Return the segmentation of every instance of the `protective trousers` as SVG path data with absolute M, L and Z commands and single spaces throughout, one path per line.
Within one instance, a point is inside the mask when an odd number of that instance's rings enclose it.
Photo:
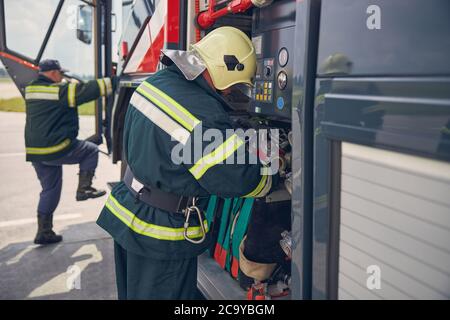
M 53 161 L 39 162 L 31 162 L 36 172 L 42 188 L 37 211 L 39 215 L 52 215 L 56 208 L 60 200 L 62 185 L 62 165 L 67 164 L 79 164 L 80 172 L 95 171 L 98 163 L 98 146 L 91 142 L 78 140 L 75 147 L 68 153 L 62 157 Z
M 197 288 L 197 257 L 187 259 L 173 260 L 159 260 L 137 255 L 124 249 L 116 242 L 114 244 L 117 288 L 118 292 L 118 299 L 123 300 L 189 300 L 200 299 L 201 296 Z

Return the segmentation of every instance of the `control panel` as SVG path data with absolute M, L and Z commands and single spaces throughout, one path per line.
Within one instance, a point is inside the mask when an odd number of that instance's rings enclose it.
M 255 80 L 255 85 L 252 91 L 252 100 L 249 106 L 249 112 L 253 114 L 276 120 L 289 121 L 291 117 L 293 62 L 293 57 L 295 33 L 295 1 L 291 0 L 282 0 L 275 2 L 269 7 L 254 10 L 253 18 L 252 41 L 254 45 L 257 57 L 257 70 Z
M 258 61 L 258 69 L 256 78 L 254 91 L 252 96 L 254 100 L 260 102 L 273 103 L 273 93 L 274 87 L 273 78 L 274 58 L 271 59 L 265 59 Z M 260 69 L 263 72 L 259 72 Z

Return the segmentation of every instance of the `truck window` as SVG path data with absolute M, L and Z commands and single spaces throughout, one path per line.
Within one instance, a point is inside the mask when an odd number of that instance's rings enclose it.
M 68 73 L 84 80 L 94 79 L 95 71 L 95 40 L 88 44 L 77 39 L 77 10 L 79 5 L 86 5 L 83 1 L 77 0 L 66 0 L 61 11 L 43 54 L 43 59 L 55 59 L 59 60 L 62 66 L 71 72 Z M 94 18 L 93 16 L 90 23 L 93 24 Z M 91 10 L 91 14 L 94 15 L 94 10 Z M 91 25 L 92 31 L 95 27 Z
M 85 10 L 88 5 L 82 1 L 78 0 L 65 0 L 64 4 L 43 54 L 42 59 L 55 59 L 59 60 L 62 66 L 70 71 L 67 73 L 84 81 L 94 79 L 95 75 L 95 66 L 96 62 L 95 55 L 95 44 L 94 37 L 89 44 L 77 39 L 77 11 L 79 5 L 86 5 Z M 84 139 L 95 134 L 95 102 L 93 101 L 79 107 L 80 121 L 80 127 L 79 138 Z M 91 30 L 94 30 L 93 22 L 94 20 L 94 10 L 91 10 L 92 15 L 91 24 Z M 89 19 L 84 20 L 89 22 Z
M 133 1 L 129 0 L 123 0 L 123 10 L 122 15 L 123 23 L 122 36 L 120 40 L 121 43 L 126 43 L 130 51 L 133 45 L 138 37 L 139 32 L 143 25 L 147 23 L 149 18 L 154 14 L 156 8 L 163 9 L 164 11 L 165 5 L 165 1 L 160 0 L 156 1 L 144 0 L 137 0 Z M 119 52 L 119 56 L 122 57 L 124 52 Z M 119 50 L 123 49 L 119 45 Z
M 130 16 L 134 0 L 123 0 L 121 5 L 122 7 L 122 30 L 125 30 L 126 26 L 127 28 L 128 17 Z
M 18 0 L 4 0 L 5 19 L 6 39 L 6 44 L 9 49 L 28 57 L 33 60 L 36 58 L 57 7 L 59 0 L 48 0 L 44 1 L 26 0 L 16 1 Z

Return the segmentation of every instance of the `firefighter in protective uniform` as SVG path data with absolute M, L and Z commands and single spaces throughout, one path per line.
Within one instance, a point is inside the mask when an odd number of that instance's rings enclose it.
M 227 136 L 226 129 L 233 129 L 233 124 L 226 111 L 228 105 L 219 93 L 236 84 L 251 84 L 256 70 L 256 55 L 251 41 L 242 31 L 231 27 L 221 27 L 211 32 L 199 42 L 191 46 L 191 51 L 163 50 L 164 60 L 170 61 L 171 65 L 146 79 L 136 90 L 131 99 L 125 120 L 123 141 L 126 160 L 128 165 L 122 182 L 114 187 L 97 222 L 103 228 L 113 236 L 115 243 L 116 278 L 119 299 L 197 299 L 197 257 L 209 246 L 208 225 L 203 214 L 202 200 L 213 194 L 223 197 L 262 197 L 268 193 L 277 176 L 265 175 L 262 164 L 227 164 L 226 160 L 245 149 L 245 142 L 235 134 Z M 172 159 L 172 151 L 178 146 L 195 148 L 197 130 L 218 129 L 224 136 L 223 142 L 213 150 L 206 148 L 208 143 L 201 142 L 201 152 L 190 160 L 178 163 Z
M 76 200 L 80 201 L 103 196 L 106 192 L 92 187 L 92 181 L 98 161 L 98 147 L 94 143 L 77 139 L 79 124 L 77 106 L 87 102 L 112 93 L 114 84 L 110 78 L 106 78 L 80 83 L 63 82 L 64 76 L 64 71 L 57 60 L 42 60 L 39 66 L 39 73 L 38 78 L 30 83 L 25 89 L 26 113 L 25 138 L 26 150 L 26 160 L 31 162 L 42 187 L 37 211 L 38 223 L 38 229 L 34 242 L 42 245 L 54 243 L 61 241 L 63 237 L 53 232 L 53 214 L 59 202 L 62 188 L 62 165 L 69 164 L 79 164 L 79 182 L 76 194 Z

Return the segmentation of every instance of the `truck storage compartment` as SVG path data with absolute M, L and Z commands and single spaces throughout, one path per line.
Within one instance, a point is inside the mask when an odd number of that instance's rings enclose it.
M 272 130 L 277 130 L 279 135 L 277 146 L 279 150 L 280 178 L 274 191 L 262 198 L 223 199 L 215 197 L 210 201 L 208 212 L 214 207 L 215 216 L 209 218 L 214 240 L 210 249 L 199 260 L 198 287 L 207 299 L 252 299 L 289 297 L 290 273 L 291 189 L 291 114 L 294 52 L 295 0 L 279 0 L 264 8 L 254 8 L 246 13 L 252 20 L 246 20 L 244 15 L 230 15 L 219 20 L 215 26 L 228 25 L 239 28 L 252 38 L 255 47 L 257 58 L 256 86 L 246 96 L 235 92 L 226 97 L 233 110 L 229 113 L 238 128 L 248 129 L 265 130 L 270 134 Z
M 202 257 L 199 268 L 199 285 L 205 290 L 204 294 L 210 298 L 219 299 L 231 299 L 245 296 L 256 280 L 267 283 L 269 289 L 272 296 L 284 296 L 288 294 L 288 283 L 290 276 L 290 262 L 287 254 L 289 245 L 284 242 L 288 241 L 290 229 L 290 201 L 284 201 L 267 203 L 265 199 L 240 198 L 228 199 L 213 197 L 209 203 L 208 214 L 212 214 L 212 209 L 216 215 L 207 217 L 210 223 L 213 240 L 207 253 Z M 280 278 L 287 283 L 284 287 L 274 292 L 283 285 L 277 282 Z M 227 287 L 217 283 L 218 279 L 227 282 Z M 221 290 L 213 289 L 222 286 Z

